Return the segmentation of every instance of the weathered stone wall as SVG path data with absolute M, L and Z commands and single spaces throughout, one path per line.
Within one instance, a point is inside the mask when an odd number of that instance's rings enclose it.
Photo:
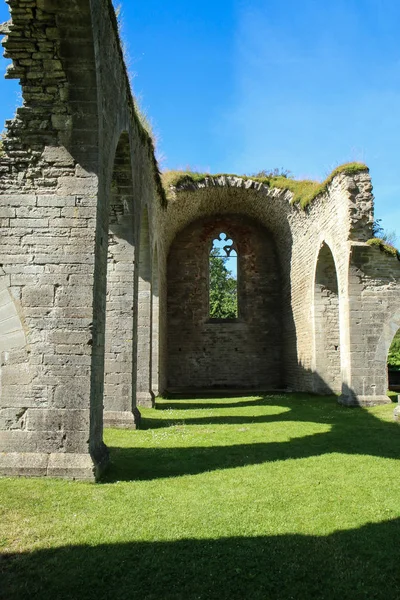
M 368 251 L 373 252 L 364 242 L 372 236 L 373 207 L 372 186 L 367 172 L 361 171 L 350 176 L 343 173 L 336 174 L 325 193 L 316 198 L 305 210 L 291 203 L 292 193 L 270 188 L 260 183 L 237 177 L 221 176 L 217 178 L 210 177 L 201 182 L 186 182 L 176 193 L 176 199 L 171 202 L 161 220 L 166 248 L 188 223 L 207 216 L 235 213 L 253 218 L 273 233 L 280 267 L 282 308 L 283 384 L 292 389 L 307 391 L 342 391 L 342 401 L 346 403 L 375 403 L 387 400 L 376 384 L 369 387 L 369 394 L 364 396 L 358 384 L 352 354 L 356 339 L 350 323 L 355 314 L 352 308 L 361 293 L 361 286 L 354 288 L 348 271 L 353 248 L 360 245 Z M 331 254 L 330 271 L 331 283 L 318 280 L 317 272 L 322 270 L 320 251 L 324 246 Z M 388 292 L 379 279 L 375 282 L 380 304 L 385 303 Z M 397 274 L 392 281 L 392 296 L 398 298 Z M 381 378 L 385 376 L 382 364 L 380 368 Z M 368 314 L 360 318 L 367 323 Z M 365 344 L 360 352 L 368 352 Z M 326 333 L 321 335 L 321 324 Z
M 272 389 L 281 387 L 282 347 L 281 278 L 273 238 L 270 232 L 248 219 L 231 215 L 211 217 L 194 223 L 178 234 L 171 248 L 168 260 L 168 388 L 175 388 L 239 388 Z M 238 256 L 238 318 L 233 320 L 221 320 L 209 319 L 209 255 L 213 240 L 223 231 L 234 241 Z
M 340 355 L 340 337 L 339 306 L 338 285 L 335 265 L 331 251 L 327 245 L 323 244 L 318 257 L 315 276 L 314 309 L 315 353 L 315 370 L 318 375 L 318 381 L 316 381 L 316 391 L 323 393 L 335 392 L 340 394 L 342 385 Z
M 108 422 L 135 425 L 137 274 L 134 267 L 135 247 L 139 245 L 141 205 L 158 203 L 152 147 L 137 120 L 117 34 L 115 17 L 110 2 L 76 0 L 67 4 L 59 0 L 11 1 L 13 21 L 5 42 L 7 55 L 14 60 L 8 75 L 20 78 L 25 106 L 18 110 L 16 119 L 9 123 L 5 144 L 6 156 L 1 159 L 1 209 L 3 213 L 1 240 L 2 283 L 7 314 L 13 316 L 3 328 L 0 418 L 0 468 L 2 473 L 43 474 L 90 478 L 108 457 L 102 439 L 104 381 L 106 377 L 106 417 Z M 106 296 L 108 300 L 107 370 L 104 374 Z M 109 232 L 111 240 L 107 291 L 107 261 Z M 111 335 L 117 319 L 118 338 Z M 114 371 L 120 376 L 117 382 L 111 378 Z M 124 141 L 123 154 L 119 151 L 122 137 Z M 126 173 L 121 173 L 121 159 Z
M 354 244 L 350 256 L 349 291 L 349 319 L 351 374 L 350 391 L 347 404 L 373 404 L 380 400 L 385 401 L 388 387 L 387 372 L 387 356 L 393 338 L 400 326 L 400 261 L 376 247 L 371 247 L 365 244 Z

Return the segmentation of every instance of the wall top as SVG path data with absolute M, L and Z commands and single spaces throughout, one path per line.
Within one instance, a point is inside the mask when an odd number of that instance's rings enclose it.
M 199 189 L 210 187 L 235 187 L 249 189 L 260 190 L 264 188 L 284 190 L 289 192 L 291 204 L 298 204 L 304 209 L 319 196 L 327 192 L 329 186 L 337 175 L 353 175 L 364 172 L 369 173 L 369 169 L 364 163 L 346 163 L 338 167 L 322 182 L 310 180 L 298 180 L 285 176 L 272 176 L 262 177 L 232 174 L 212 174 L 184 171 L 168 171 L 163 175 L 164 185 L 171 197 L 182 191 L 195 191 Z

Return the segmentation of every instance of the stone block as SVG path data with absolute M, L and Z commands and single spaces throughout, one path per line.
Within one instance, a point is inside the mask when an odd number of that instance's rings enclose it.
M 26 417 L 26 430 L 38 432 L 43 431 L 85 431 L 87 437 L 89 429 L 89 410 L 75 409 L 55 409 L 29 408 Z
M 22 302 L 23 306 L 32 307 L 52 307 L 54 303 L 54 286 L 50 285 L 42 285 L 38 286 L 24 286 L 22 294 Z

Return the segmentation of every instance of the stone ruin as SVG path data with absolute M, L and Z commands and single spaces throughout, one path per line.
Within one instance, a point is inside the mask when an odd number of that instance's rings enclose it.
M 43 476 L 95 479 L 107 463 L 108 452 L 103 440 L 103 426 L 134 428 L 140 423 L 139 406 L 153 406 L 155 396 L 167 390 L 214 389 L 263 391 L 281 389 L 325 394 L 335 392 L 343 404 L 364 406 L 388 402 L 386 361 L 389 347 L 400 324 L 400 263 L 396 254 L 379 242 L 372 244 L 373 200 L 370 177 L 366 166 L 338 169 L 306 208 L 297 203 L 294 192 L 267 182 L 233 176 L 184 177 L 165 193 L 155 159 L 152 142 L 140 123 L 132 97 L 111 0 L 8 0 L 12 20 L 3 25 L 5 56 L 12 60 L 6 76 L 21 81 L 23 103 L 7 126 L 0 163 L 1 210 L 0 311 L 1 390 L 0 407 L 0 474 Z M 208 258 L 212 240 L 223 231 L 234 241 L 238 256 L 238 318 L 228 320 L 210 319 L 208 303 Z

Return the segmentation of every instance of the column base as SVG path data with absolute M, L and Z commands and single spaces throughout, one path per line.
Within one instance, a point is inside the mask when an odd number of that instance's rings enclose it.
M 385 395 L 368 396 L 354 395 L 351 396 L 343 394 L 339 396 L 338 401 L 342 405 L 351 407 L 352 406 L 359 406 L 364 407 L 379 405 L 388 404 L 392 403 L 389 397 Z
M 136 402 L 138 406 L 153 408 L 155 407 L 155 399 L 154 395 L 150 392 L 137 392 L 136 397 Z
M 92 481 L 96 481 L 106 467 L 108 462 L 108 451 L 105 451 L 100 462 L 95 462 L 89 454 L 59 453 L 53 453 L 49 454 L 41 453 L 0 453 L 0 476 L 50 477 L 79 480 Z
M 139 410 L 135 408 L 131 411 L 104 411 L 104 427 L 123 429 L 135 429 L 139 428 L 141 416 Z
M 395 421 L 400 422 L 400 406 L 397 406 L 394 411 L 393 416 Z

